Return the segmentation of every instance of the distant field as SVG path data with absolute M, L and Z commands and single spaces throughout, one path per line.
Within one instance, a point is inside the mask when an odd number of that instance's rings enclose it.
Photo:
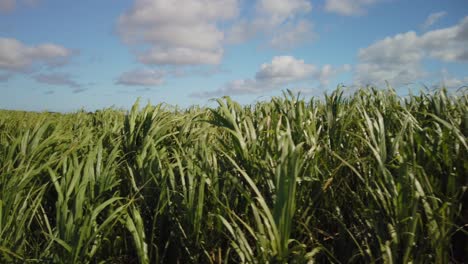
M 249 106 L 242 106 L 226 98 L 218 100 L 219 106 L 212 109 L 195 107 L 183 110 L 170 109 L 162 105 L 139 107 L 137 102 L 129 113 L 108 109 L 92 113 L 78 112 L 70 114 L 0 111 L 0 263 L 410 263 L 465 263 L 468 250 L 468 141 L 468 94 L 461 92 L 450 96 L 444 89 L 401 98 L 394 91 L 366 88 L 346 97 L 339 88 L 323 99 L 306 101 L 289 94 Z

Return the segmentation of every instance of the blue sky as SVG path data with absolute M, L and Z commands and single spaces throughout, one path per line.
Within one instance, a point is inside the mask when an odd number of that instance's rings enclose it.
M 282 89 L 290 89 L 308 96 L 318 96 L 340 84 L 353 87 L 371 84 L 383 87 L 386 81 L 403 93 L 410 87 L 430 86 L 443 84 L 453 89 L 468 84 L 468 4 L 466 0 L 316 0 L 99 0 L 64 1 L 52 0 L 0 0 L 0 108 L 28 110 L 72 111 L 80 109 L 93 110 L 112 106 L 127 108 L 139 97 L 154 104 L 162 102 L 183 107 L 194 105 L 208 105 L 210 98 L 228 95 L 245 104 L 281 94 Z

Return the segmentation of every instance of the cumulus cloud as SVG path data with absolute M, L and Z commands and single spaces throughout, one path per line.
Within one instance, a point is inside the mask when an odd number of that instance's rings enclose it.
M 33 79 L 40 83 L 42 83 L 55 86 L 66 86 L 72 88 L 81 90 L 81 85 L 75 81 L 73 79 L 71 75 L 66 73 L 51 73 L 49 74 L 40 74 L 33 76 Z
M 28 46 L 15 39 L 9 38 L 0 38 L 0 70 L 14 72 L 22 72 L 30 70 L 33 65 L 38 64 L 42 64 L 50 67 L 62 65 L 68 62 L 73 53 L 72 51 L 62 46 L 48 43 L 35 46 Z
M 166 74 L 163 70 L 140 69 L 130 71 L 122 73 L 115 83 L 120 85 L 135 86 L 156 86 L 164 84 L 164 78 Z
M 357 83 L 362 85 L 370 83 L 373 84 L 381 84 L 386 81 L 396 85 L 400 85 L 404 83 L 408 83 L 424 76 L 424 72 L 420 64 L 424 54 L 419 45 L 419 38 L 414 31 L 402 34 L 399 34 L 393 37 L 388 37 L 383 40 L 377 42 L 366 48 L 360 50 L 358 54 L 359 63 L 356 67 Z
M 279 0 L 258 0 L 256 3 L 253 18 L 248 19 L 244 18 L 236 21 L 228 31 L 227 38 L 227 43 L 240 43 L 260 34 L 266 36 L 271 47 L 279 49 L 291 48 L 298 45 L 309 42 L 316 38 L 316 33 L 314 33 L 312 24 L 302 17 L 312 10 L 312 4 L 307 0 L 291 0 L 287 1 Z
M 326 65 L 320 68 L 312 64 L 306 64 L 303 60 L 297 59 L 291 56 L 275 56 L 270 63 L 265 63 L 261 65 L 254 78 L 235 80 L 226 84 L 218 90 L 192 94 L 192 96 L 199 97 L 207 97 L 225 95 L 235 95 L 259 93 L 285 87 L 294 84 L 298 84 L 304 81 L 318 81 L 321 85 L 328 85 L 330 78 L 334 77 L 341 72 L 350 70 L 348 65 L 337 68 L 335 68 L 330 65 Z M 305 88 L 303 90 L 311 90 Z
M 458 23 L 460 24 L 447 28 L 430 31 L 420 37 L 420 45 L 431 57 L 445 61 L 453 62 L 456 61 L 461 61 L 465 62 L 468 61 L 468 40 L 468 15 Z
M 261 81 L 265 81 L 273 83 L 285 83 L 293 81 L 302 80 L 306 78 L 312 74 L 316 70 L 315 66 L 311 64 L 307 64 L 302 60 L 297 59 L 291 56 L 278 56 L 273 58 L 271 63 L 266 63 L 262 64 L 259 71 L 255 74 L 255 79 Z
M 380 0 L 326 0 L 325 5 L 325 9 L 326 11 L 336 13 L 341 15 L 352 16 L 365 14 L 366 10 L 366 8 L 378 2 Z
M 429 31 L 419 36 L 413 31 L 388 37 L 373 44 L 366 48 L 360 49 L 358 56 L 359 63 L 356 67 L 356 82 L 361 85 L 368 84 L 374 84 L 379 85 L 388 80 L 393 85 L 400 85 L 413 82 L 426 75 L 426 73 L 421 65 L 421 61 L 428 58 L 448 62 L 468 62 L 468 33 L 468 17 L 464 17 L 457 25 L 447 28 L 437 30 Z
M 207 64 L 219 64 L 223 55 L 223 46 L 224 34 L 217 26 L 218 22 L 236 17 L 238 13 L 238 0 L 175 0 L 171 1 L 161 0 L 136 0 L 132 8 L 119 17 L 117 26 L 119 35 L 125 43 L 140 48 L 136 51 L 138 60 L 144 64 L 159 65 L 184 65 Z
M 442 18 L 447 15 L 447 12 L 445 11 L 441 11 L 439 12 L 433 13 L 429 15 L 425 21 L 422 26 L 423 29 L 427 29 L 438 21 Z

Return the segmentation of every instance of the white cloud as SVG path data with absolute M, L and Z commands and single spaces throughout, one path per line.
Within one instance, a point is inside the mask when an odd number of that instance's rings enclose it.
M 170 48 L 160 48 L 156 47 L 143 54 L 139 55 L 138 58 L 139 61 L 145 64 L 166 65 L 186 65 L 209 64 L 219 64 L 223 54 L 223 49 L 221 48 L 210 50 L 199 50 L 191 48 L 178 47 Z
M 445 61 L 468 61 L 468 16 L 462 19 L 458 25 L 442 29 L 430 31 L 421 36 L 420 41 L 420 45 L 431 57 Z
M 15 39 L 7 38 L 0 38 L 0 70 L 14 72 L 18 72 L 30 70 L 33 65 L 38 64 L 44 64 L 48 66 L 57 66 L 65 64 L 73 54 L 72 51 L 62 46 L 48 43 L 35 46 L 28 46 Z
M 441 72 L 441 75 L 440 82 L 433 87 L 437 89 L 441 87 L 445 87 L 448 89 L 456 89 L 460 88 L 464 86 L 468 86 L 468 75 L 463 78 L 458 78 L 450 75 L 448 71 L 444 68 Z
M 235 80 L 227 83 L 221 88 L 217 90 L 213 91 L 199 93 L 193 94 L 197 97 L 205 97 L 225 95 L 238 95 L 245 94 L 258 93 L 266 90 L 270 90 L 275 88 L 277 84 L 275 84 L 254 80 L 256 79 L 238 79 L 240 80 Z
M 51 73 L 49 74 L 40 74 L 33 76 L 33 79 L 40 83 L 57 86 L 68 86 L 68 87 L 77 89 L 81 88 L 81 85 L 75 81 L 73 79 L 71 75 L 66 73 Z
M 307 0 L 256 0 L 253 18 L 238 18 L 240 0 L 176 0 L 172 1 L 158 0 L 135 0 L 134 6 L 119 17 L 117 24 L 117 30 L 123 42 L 130 46 L 138 61 L 147 65 L 168 65 L 173 66 L 196 65 L 219 65 L 224 54 L 224 43 L 239 43 L 259 34 L 265 34 L 272 39 L 268 42 L 272 47 L 286 49 L 313 40 L 315 36 L 312 31 L 312 23 L 300 18 L 312 9 L 311 3 Z M 226 21 L 232 21 L 231 26 L 228 30 L 229 33 L 225 35 L 219 24 Z
M 295 24 L 289 23 L 282 27 L 274 33 L 272 38 L 270 41 L 271 46 L 277 49 L 286 49 L 294 47 L 300 44 L 310 42 L 316 39 L 316 33 L 313 32 L 313 26 L 309 21 L 305 20 L 301 20 Z
M 343 65 L 340 67 L 334 67 L 329 64 L 325 64 L 327 65 L 322 66 L 321 70 L 317 72 L 314 74 L 315 78 L 319 81 L 320 85 L 321 88 L 325 88 L 329 86 L 330 84 L 330 80 L 337 76 L 338 75 L 345 72 L 349 72 L 351 70 L 351 66 L 347 64 Z
M 244 42 L 249 39 L 256 35 L 257 30 L 252 26 L 251 21 L 244 19 L 240 19 L 234 23 L 228 31 L 226 35 L 226 42 L 232 44 L 236 44 Z
M 455 89 L 459 88 L 463 86 L 468 86 L 468 76 L 461 79 L 460 79 L 453 77 L 449 78 L 445 78 L 441 81 L 440 85 L 450 89 Z
M 261 19 L 267 19 L 269 24 L 277 25 L 283 22 L 288 19 L 292 19 L 299 14 L 303 13 L 307 13 L 311 11 L 312 7 L 311 3 L 306 0 L 291 0 L 287 1 L 281 0 L 259 0 L 256 7 L 258 12 L 262 17 Z
M 358 54 L 359 63 L 356 67 L 357 83 L 362 85 L 370 83 L 380 85 L 386 80 L 395 85 L 399 85 L 413 81 L 425 75 L 420 65 L 420 62 L 424 55 L 419 45 L 419 38 L 414 31 L 402 34 L 399 34 L 393 37 L 388 37 L 383 40 L 377 42 L 366 48 L 360 50 Z
M 345 65 L 336 69 L 328 64 L 320 68 L 312 64 L 306 64 L 303 60 L 297 59 L 291 56 L 278 56 L 273 58 L 271 62 L 262 64 L 256 74 L 254 78 L 235 80 L 228 83 L 219 89 L 214 91 L 203 92 L 192 94 L 192 96 L 199 97 L 207 97 L 225 95 L 235 95 L 260 93 L 289 86 L 293 84 L 298 86 L 302 81 L 320 82 L 320 88 L 324 88 L 324 85 L 329 85 L 329 80 L 341 72 L 349 70 L 349 65 Z M 311 90 L 307 88 L 301 88 L 304 90 Z
M 468 33 L 468 17 L 465 17 L 460 23 L 452 27 L 437 30 L 429 31 L 420 36 L 412 31 L 386 38 L 377 42 L 366 48 L 360 50 L 358 54 L 359 63 L 356 67 L 356 82 L 361 85 L 368 84 L 381 85 L 384 81 L 388 81 L 393 85 L 397 86 L 415 81 L 422 77 L 426 74 L 421 65 L 421 60 L 429 58 L 449 62 L 468 62 Z
M 303 60 L 299 60 L 291 56 L 278 56 L 273 58 L 271 63 L 266 63 L 262 64 L 259 71 L 255 74 L 255 79 L 259 81 L 264 81 L 272 83 L 284 83 L 306 79 L 308 77 L 316 70 L 315 66 L 311 64 L 306 64 Z
M 223 46 L 224 34 L 217 26 L 218 22 L 231 19 L 237 16 L 238 12 L 237 0 L 175 0 L 171 1 L 161 0 L 136 0 L 133 8 L 118 18 L 118 32 L 125 43 L 139 47 L 151 47 L 137 52 L 139 61 L 145 64 L 168 65 L 219 64 L 223 54 Z
M 248 19 L 244 18 L 236 21 L 228 31 L 227 38 L 227 43 L 241 43 L 253 37 L 261 35 L 266 36 L 271 47 L 281 49 L 290 48 L 313 40 L 316 36 L 311 23 L 302 17 L 307 14 L 312 10 L 312 6 L 309 0 L 291 0 L 287 1 L 281 0 L 258 0 L 255 5 L 253 18 Z
M 447 15 L 447 12 L 445 11 L 441 11 L 439 12 L 433 13 L 429 15 L 425 21 L 422 26 L 424 30 L 428 28 L 434 24 L 442 18 Z
M 364 14 L 366 11 L 366 7 L 368 7 L 378 2 L 378 0 L 326 0 L 325 5 L 325 10 L 329 12 L 338 13 L 336 14 L 351 16 Z
M 160 85 L 164 83 L 164 78 L 166 74 L 164 71 L 160 70 L 143 69 L 134 70 L 125 72 L 120 76 L 116 82 L 116 84 L 131 86 L 156 86 Z

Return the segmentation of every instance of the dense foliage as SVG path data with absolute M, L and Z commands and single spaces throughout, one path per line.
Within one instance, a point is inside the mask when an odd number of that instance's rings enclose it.
M 468 115 L 467 94 L 448 95 L 444 89 L 400 98 L 394 91 L 366 88 L 346 97 L 340 89 L 322 99 L 302 100 L 291 93 L 249 106 L 242 106 L 227 98 L 219 99 L 217 108 L 174 109 L 163 105 L 140 107 L 137 102 L 130 112 L 108 109 L 91 113 L 81 112 L 69 114 L 0 111 L 0 263 L 336 263 L 454 263 L 466 261 L 464 253 L 468 252 L 468 199 L 466 190 L 468 185 Z

